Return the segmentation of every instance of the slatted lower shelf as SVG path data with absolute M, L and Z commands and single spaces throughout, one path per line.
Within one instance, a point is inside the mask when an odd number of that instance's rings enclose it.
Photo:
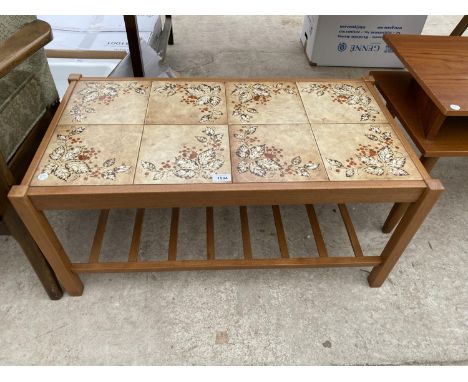
M 369 267 L 381 264 L 382 260 L 381 256 L 364 256 L 346 204 L 338 204 L 339 210 L 355 256 L 341 257 L 329 257 L 313 204 L 305 206 L 307 214 L 317 248 L 319 257 L 312 257 L 290 258 L 285 233 L 279 205 L 273 205 L 272 210 L 281 258 L 272 259 L 256 258 L 252 252 L 247 208 L 243 206 L 239 207 L 244 259 L 216 259 L 214 232 L 214 215 L 212 206 L 206 208 L 206 244 L 207 251 L 205 260 L 177 260 L 177 244 L 180 212 L 178 207 L 172 209 L 167 260 L 157 261 L 140 261 L 138 255 L 145 210 L 139 208 L 136 213 L 131 243 L 127 262 L 100 262 L 99 259 L 109 214 L 109 210 L 102 210 L 99 217 L 88 263 L 71 263 L 71 269 L 76 272 L 109 272 L 207 270 L 233 269 L 270 268 L 329 267 Z

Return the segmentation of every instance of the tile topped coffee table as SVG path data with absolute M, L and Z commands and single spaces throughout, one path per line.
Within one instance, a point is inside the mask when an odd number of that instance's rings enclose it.
M 99 272 L 276 267 L 373 266 L 369 281 L 371 287 L 382 284 L 443 189 L 439 182 L 430 178 L 366 80 L 285 79 L 263 80 L 213 79 L 122 79 L 108 80 L 75 76 L 70 78 L 70 87 L 21 185 L 12 189 L 9 197 L 69 294 L 81 295 L 83 286 L 77 272 Z M 345 203 L 407 202 L 412 204 L 380 256 L 364 256 Z M 50 209 L 101 209 L 89 261 L 85 263 L 71 263 L 42 211 Z M 100 262 L 99 258 L 109 210 L 116 208 L 136 208 L 137 213 L 127 262 Z M 207 260 L 177 260 L 177 240 L 179 208 L 206 207 Z M 172 208 L 168 255 L 166 261 L 140 261 L 138 253 L 145 208 Z M 280 208 L 280 204 L 304 204 L 317 246 L 319 257 L 289 258 Z M 247 205 L 272 205 L 281 259 L 257 259 L 251 250 Z M 215 253 L 213 207 L 235 205 L 240 206 L 239 240 L 243 241 L 244 259 L 217 259 Z M 352 258 L 328 256 L 313 203 L 337 203 L 355 254 Z

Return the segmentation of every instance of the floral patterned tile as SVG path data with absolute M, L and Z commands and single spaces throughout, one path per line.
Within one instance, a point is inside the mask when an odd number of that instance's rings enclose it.
M 113 82 L 103 81 L 79 81 L 76 86 L 70 98 L 59 123 L 62 124 L 143 124 L 149 96 L 150 81 L 117 81 Z
M 132 184 L 134 175 L 137 156 L 143 129 L 143 125 L 59 125 L 55 131 L 55 135 L 48 146 L 31 183 L 32 186 L 90 185 L 113 185 Z
M 227 123 L 226 111 L 225 88 L 223 83 L 211 82 L 188 82 L 174 81 L 162 82 L 158 81 L 152 83 L 151 94 L 146 119 L 146 124 L 164 124 L 168 125 L 183 124 L 216 124 L 221 125 Z
M 230 135 L 233 181 L 238 182 L 290 182 L 328 180 L 311 128 L 309 124 L 291 124 L 289 125 L 230 125 Z
M 254 82 L 239 82 L 237 83 L 226 83 L 228 115 L 228 120 L 229 124 L 276 124 L 309 123 L 295 83 L 291 82 L 264 82 L 260 83 Z
M 231 172 L 228 131 L 228 125 L 145 125 L 138 161 L 135 184 L 173 184 L 196 183 L 214 183 L 213 176 L 219 175 L 228 176 L 223 182 L 231 182 Z
M 351 81 L 346 83 L 340 82 L 301 82 L 297 83 L 310 123 L 367 123 L 371 122 L 380 123 L 387 123 L 387 120 L 370 92 L 363 81 Z
M 312 124 L 312 129 L 316 138 L 330 180 L 418 180 L 422 178 L 400 141 L 389 124 Z

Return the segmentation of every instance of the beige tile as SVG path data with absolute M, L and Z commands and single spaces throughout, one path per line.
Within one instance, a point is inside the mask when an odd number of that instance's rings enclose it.
M 380 123 L 387 123 L 386 119 L 375 100 L 363 81 L 350 81 L 348 82 L 301 82 L 297 83 L 310 123 L 367 123 L 371 122 Z
M 389 124 L 312 124 L 312 128 L 330 180 L 410 180 L 421 179 L 420 175 L 401 143 Z
M 79 81 L 76 86 L 67 105 L 60 121 L 60 124 L 143 124 L 144 120 L 149 96 L 150 81 Z
M 37 186 L 82 185 L 115 185 L 132 184 L 139 147 L 143 129 L 143 125 L 59 125 L 40 163 L 33 179 L 30 185 Z
M 309 124 L 292 124 L 288 125 L 229 125 L 230 135 L 233 181 L 238 182 L 290 182 L 328 180 Z
M 235 83 L 226 83 L 228 110 L 228 118 L 229 124 L 276 124 L 309 123 L 295 83 L 291 82 L 237 82 Z
M 230 161 L 228 129 L 227 125 L 213 125 L 209 126 L 199 125 L 145 125 L 135 180 L 135 184 L 174 184 L 197 183 L 213 183 L 213 175 L 220 174 L 230 174 L 231 170 Z
M 213 82 L 194 82 L 172 81 L 163 82 L 162 81 L 153 82 L 151 92 L 146 120 L 146 124 L 216 124 L 221 125 L 227 123 L 226 110 L 225 88 L 223 83 Z

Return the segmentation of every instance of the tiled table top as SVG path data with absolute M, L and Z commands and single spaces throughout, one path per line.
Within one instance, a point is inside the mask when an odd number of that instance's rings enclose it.
M 377 180 L 420 180 L 421 176 L 364 82 L 360 80 L 303 82 L 189 82 L 182 80 L 154 81 L 93 81 L 83 80 L 78 82 L 66 106 L 47 149 L 38 166 L 32 181 L 31 186 L 160 184 L 231 182 L 295 182 Z

